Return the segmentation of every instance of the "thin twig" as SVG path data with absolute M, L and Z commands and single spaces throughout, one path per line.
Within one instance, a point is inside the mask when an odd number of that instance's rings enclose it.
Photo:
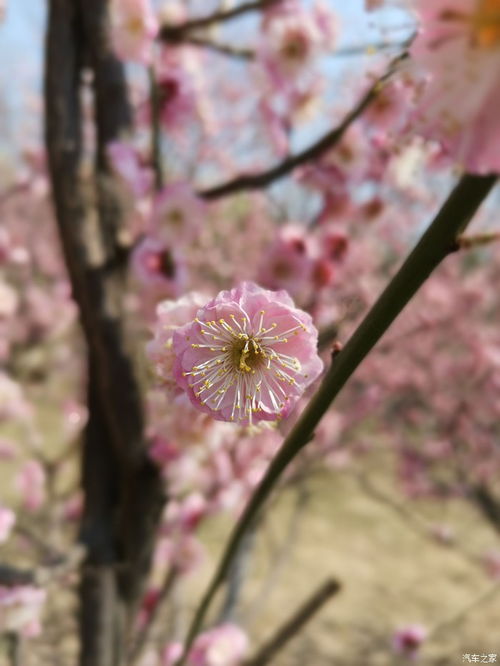
M 227 579 L 226 594 L 219 616 L 219 623 L 225 623 L 232 620 L 236 611 L 248 568 L 249 563 L 255 543 L 257 530 L 260 523 L 255 523 L 241 542 L 239 552 L 235 558 Z
M 339 126 L 329 131 L 309 147 L 294 155 L 286 157 L 283 161 L 271 168 L 259 173 L 241 175 L 223 184 L 199 191 L 198 195 L 206 199 L 215 199 L 238 192 L 264 188 L 293 171 L 297 167 L 318 158 L 325 152 L 338 144 L 350 126 L 376 98 L 385 82 L 394 74 L 398 67 L 408 55 L 404 53 L 393 60 L 384 74 L 374 83 L 357 104 L 346 116 Z
M 298 535 L 300 520 L 308 504 L 310 494 L 305 484 L 306 476 L 298 479 L 296 499 L 290 515 L 283 540 L 270 554 L 271 565 L 254 600 L 251 601 L 250 607 L 246 609 L 244 615 L 246 625 L 265 603 L 270 596 L 279 579 L 283 568 L 293 551 L 294 544 L 298 542 Z M 307 479 L 310 478 L 308 474 Z
M 14 632 L 10 632 L 6 634 L 5 638 L 7 645 L 7 653 L 9 662 L 9 666 L 22 666 L 22 649 L 21 638 L 19 634 Z
M 496 596 L 500 591 L 500 581 L 497 581 L 456 613 L 451 616 L 434 627 L 428 636 L 428 640 L 435 637 L 442 632 L 454 627 L 459 624 L 475 609 Z
M 161 129 L 160 118 L 161 108 L 159 90 L 155 75 L 154 68 L 150 66 L 149 71 L 150 97 L 151 119 L 151 159 L 154 175 L 154 183 L 155 189 L 158 193 L 162 189 L 164 182 L 161 148 Z
M 172 42 L 180 41 L 188 33 L 209 27 L 215 24 L 225 23 L 246 13 L 263 10 L 283 0 L 256 0 L 246 3 L 244 3 L 231 9 L 216 12 L 208 16 L 192 19 L 184 23 L 176 25 L 164 25 L 159 32 L 159 39 L 163 41 Z
M 478 234 L 469 236 L 465 235 L 460 236 L 457 241 L 459 249 L 469 249 L 487 245 L 496 242 L 500 240 L 500 232 L 485 232 Z
M 172 566 L 167 573 L 164 581 L 159 593 L 156 603 L 151 611 L 148 621 L 138 634 L 134 643 L 130 651 L 129 658 L 130 663 L 135 663 L 142 654 L 144 648 L 148 642 L 154 625 L 164 601 L 167 599 L 178 577 L 178 569 Z
M 307 599 L 257 652 L 254 656 L 245 662 L 244 666 L 265 666 L 272 661 L 277 654 L 295 637 L 314 616 L 330 599 L 340 591 L 341 587 L 339 582 L 333 579 L 328 579 Z

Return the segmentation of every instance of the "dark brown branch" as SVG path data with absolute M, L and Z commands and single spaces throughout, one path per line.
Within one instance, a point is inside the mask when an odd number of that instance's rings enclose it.
M 159 39 L 163 41 L 172 42 L 181 41 L 187 33 L 206 28 L 216 24 L 224 23 L 240 16 L 246 13 L 263 10 L 283 0 L 256 0 L 250 2 L 244 3 L 234 8 L 217 12 L 207 16 L 193 19 L 181 24 L 175 25 L 164 25 L 161 29 L 159 35 Z
M 339 582 L 333 579 L 329 579 L 318 588 L 304 604 L 299 607 L 293 614 L 257 652 L 254 656 L 245 662 L 244 666 L 265 666 L 272 661 L 275 657 L 304 627 L 325 604 L 335 595 L 340 591 L 341 587 Z
M 495 530 L 500 533 L 500 502 L 490 491 L 485 485 L 478 485 L 470 489 L 470 495 L 483 515 Z
M 106 145 L 128 129 L 131 115 L 127 100 L 123 67 L 111 52 L 106 28 L 107 0 L 50 0 L 46 45 L 45 101 L 46 117 L 46 143 L 57 221 L 74 297 L 78 305 L 85 339 L 89 350 L 88 377 L 89 415 L 85 438 L 82 482 L 86 500 L 80 535 L 89 555 L 82 570 L 80 627 L 81 641 L 80 666 L 115 666 L 120 663 L 127 629 L 131 622 L 147 570 L 162 503 L 162 485 L 158 472 L 146 455 L 142 398 L 124 327 L 123 305 L 125 279 L 120 251 L 121 232 L 124 219 L 117 186 L 107 166 Z M 90 64 L 93 74 L 97 144 L 94 181 L 84 181 L 82 175 L 82 113 L 80 101 L 83 61 Z
M 274 167 L 259 173 L 241 175 L 225 183 L 198 192 L 199 196 L 209 200 L 215 199 L 240 192 L 267 187 L 277 180 L 289 174 L 297 167 L 320 157 L 328 150 L 338 144 L 350 126 L 376 98 L 385 82 L 392 76 L 401 62 L 407 57 L 405 53 L 392 61 L 387 71 L 374 83 L 357 104 L 347 115 L 339 126 L 331 130 L 308 148 L 294 155 L 288 157 Z
M 151 159 L 154 175 L 154 185 L 157 192 L 162 189 L 164 182 L 161 148 L 161 133 L 160 114 L 161 110 L 159 90 L 155 76 L 154 69 L 150 66 L 149 71 L 150 99 L 151 117 L 151 141 L 150 145 L 151 155 Z

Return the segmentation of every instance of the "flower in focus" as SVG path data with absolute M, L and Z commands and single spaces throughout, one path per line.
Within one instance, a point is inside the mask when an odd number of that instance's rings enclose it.
M 190 242 L 195 238 L 200 228 L 204 213 L 204 202 L 194 194 L 190 187 L 186 183 L 178 182 L 164 188 L 157 198 L 154 206 L 152 223 L 157 237 L 167 243 L 173 243 Z
M 44 590 L 26 585 L 27 586 L 5 587 L 0 587 L 0 633 L 19 633 L 26 637 L 32 637 L 40 634 L 40 623 L 39 619 L 41 610 L 46 598 L 46 594 Z
M 470 172 L 483 173 L 500 171 L 500 123 L 497 111 L 500 104 L 500 0 L 415 0 L 413 4 L 421 19 L 421 30 L 410 48 L 413 61 L 428 75 L 428 81 L 418 101 L 415 116 L 418 131 L 426 137 L 438 140 L 452 157 L 457 160 Z
M 427 637 L 427 631 L 422 625 L 412 624 L 412 625 L 408 625 L 397 630 L 394 635 L 392 641 L 393 648 L 396 653 L 412 658 L 416 656 L 421 645 Z
M 158 22 L 149 0 L 112 0 L 110 10 L 111 36 L 113 48 L 120 59 L 135 61 L 144 64 L 150 64 L 152 43 L 158 31 Z
M 158 304 L 156 311 L 156 319 L 154 331 L 154 338 L 146 345 L 146 353 L 153 364 L 155 372 L 163 388 L 173 395 L 178 394 L 180 390 L 173 376 L 173 367 L 175 358 L 172 339 L 175 330 L 196 316 L 197 311 L 207 303 L 209 297 L 197 292 L 191 292 L 176 300 L 166 300 Z
M 305 390 L 320 374 L 323 364 L 317 353 L 317 332 L 308 314 L 296 308 L 286 291 L 270 292 L 251 282 L 245 282 L 230 291 L 224 291 L 197 312 L 197 318 L 173 332 L 173 345 L 176 358 L 173 370 L 177 381 L 186 392 L 194 406 L 218 420 L 239 422 L 246 425 L 265 420 L 276 420 L 287 415 Z
M 0 505 L 0 543 L 6 542 L 10 535 L 12 529 L 15 523 L 16 519 L 15 513 L 11 510 L 7 508 Z

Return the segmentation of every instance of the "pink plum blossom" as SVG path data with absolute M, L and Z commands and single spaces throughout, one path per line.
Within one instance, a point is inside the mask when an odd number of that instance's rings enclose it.
M 6 373 L 0 370 L 0 421 L 9 419 L 26 418 L 30 413 L 30 407 L 26 401 L 21 386 L 16 382 Z
M 181 130 L 198 115 L 198 101 L 197 90 L 191 74 L 178 58 L 172 57 L 170 51 L 165 50 L 156 71 L 156 81 L 159 109 L 160 121 L 165 130 Z M 149 123 L 151 119 L 151 112 L 149 100 L 139 108 L 139 120 L 145 123 Z
M 333 48 L 337 34 L 335 18 L 327 6 L 317 2 L 312 11 L 306 11 L 296 2 L 284 2 L 269 10 L 264 15 L 262 25 L 262 38 L 259 50 L 259 57 L 269 72 L 272 79 L 279 83 L 306 70 L 320 53 L 324 50 Z
M 152 215 L 152 230 L 156 237 L 168 244 L 175 242 L 175 244 L 188 243 L 194 239 L 199 232 L 205 216 L 205 206 L 203 202 L 192 190 L 187 183 L 179 182 L 166 186 L 156 198 Z
M 107 153 L 112 165 L 115 170 L 131 190 L 136 197 L 141 197 L 147 194 L 151 189 L 153 182 L 153 170 L 143 164 L 139 153 L 135 150 L 133 146 L 123 141 L 115 141 L 107 144 Z
M 12 317 L 17 309 L 19 300 L 18 295 L 14 288 L 7 283 L 0 280 L 0 319 L 4 318 Z
M 419 99 L 412 127 L 428 138 L 438 140 L 455 160 L 469 172 L 484 173 L 500 171 L 500 123 L 497 111 L 500 104 L 500 24 L 498 19 L 500 0 L 414 0 L 413 4 L 421 19 L 421 29 L 411 47 L 412 61 L 427 75 L 428 80 Z
M 279 229 L 274 240 L 265 254 L 259 271 L 260 281 L 264 286 L 274 290 L 283 289 L 290 293 L 297 300 L 304 300 L 310 291 L 312 273 L 314 265 L 312 244 L 304 229 L 297 225 L 289 224 Z
M 393 650 L 398 654 L 412 658 L 416 657 L 420 647 L 427 637 L 427 631 L 425 627 L 417 624 L 410 624 L 397 630 L 394 635 L 392 641 Z
M 252 282 L 245 282 L 230 291 L 223 291 L 198 312 L 196 318 L 174 332 L 173 341 L 175 356 L 174 373 L 179 384 L 186 392 L 194 406 L 218 420 L 239 422 L 244 425 L 266 420 L 278 420 L 288 414 L 304 391 L 320 374 L 323 364 L 317 353 L 317 332 L 310 315 L 296 308 L 287 293 L 266 291 Z
M 248 648 L 248 639 L 245 633 L 236 625 L 227 623 L 218 626 L 200 635 L 195 641 L 189 655 L 189 662 L 191 666 L 236 666 L 240 664 Z
M 25 462 L 22 467 L 17 476 L 15 482 L 17 488 L 22 497 L 24 505 L 29 511 L 37 511 L 42 505 L 45 499 L 45 494 L 46 474 L 41 464 L 36 460 L 32 459 Z
M 0 632 L 18 633 L 26 637 L 32 637 L 37 636 L 40 632 L 40 614 L 46 599 L 46 591 L 32 586 L 26 585 L 27 586 L 7 587 L 0 587 Z
M 135 275 L 142 284 L 163 289 L 168 295 L 175 296 L 180 293 L 185 284 L 187 278 L 185 266 L 174 248 L 151 236 L 145 236 L 134 249 L 131 259 L 131 265 Z
M 110 10 L 111 38 L 113 47 L 116 53 L 121 59 L 134 61 L 144 64 L 149 64 L 152 56 L 152 43 L 158 32 L 158 22 L 149 0 L 112 0 Z
M 209 297 L 197 292 L 191 292 L 176 300 L 166 300 L 159 303 L 156 309 L 156 319 L 154 327 L 154 338 L 146 345 L 146 353 L 153 365 L 156 375 L 160 381 L 163 388 L 169 393 L 176 396 L 180 391 L 173 374 L 173 368 L 175 357 L 173 349 L 173 333 L 176 329 L 195 317 L 198 310 L 207 303 Z
M 0 506 L 0 543 L 5 542 L 9 537 L 16 520 L 16 516 L 14 512 L 10 509 L 6 507 Z
M 241 664 L 248 649 L 248 638 L 241 628 L 234 624 L 226 623 L 215 627 L 199 635 L 195 641 L 187 658 L 186 666 L 237 666 Z M 182 654 L 182 645 L 177 642 L 166 646 L 163 655 L 162 666 L 173 666 Z

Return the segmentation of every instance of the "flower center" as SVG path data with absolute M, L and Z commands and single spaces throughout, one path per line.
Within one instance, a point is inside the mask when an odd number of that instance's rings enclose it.
M 131 16 L 127 23 L 127 31 L 131 34 L 135 36 L 140 36 L 143 31 L 143 21 L 141 16 Z
M 253 336 L 249 336 L 246 334 L 241 334 L 237 337 L 241 338 L 233 345 L 232 356 L 233 362 L 236 369 L 242 372 L 250 372 L 255 371 L 255 368 L 261 365 L 266 355 L 258 341 Z
M 292 33 L 283 45 L 281 51 L 282 56 L 287 60 L 291 62 L 299 62 L 305 59 L 307 52 L 307 43 L 301 34 L 294 34 Z
M 206 350 L 202 361 L 193 365 L 190 371 L 182 373 L 192 378 L 190 386 L 202 404 L 208 404 L 215 412 L 220 409 L 227 393 L 233 397 L 229 421 L 248 419 L 252 424 L 252 413 L 264 411 L 263 392 L 266 400 L 265 408 L 275 413 L 277 419 L 288 398 L 287 386 L 291 387 L 297 384 L 296 377 L 301 370 L 301 365 L 298 359 L 281 350 L 282 343 L 288 343 L 288 335 L 298 335 L 302 331 L 308 332 L 305 325 L 296 319 L 290 320 L 291 328 L 278 332 L 278 323 L 265 321 L 265 310 L 260 310 L 260 322 L 253 328 L 247 315 L 237 318 L 233 313 L 227 318 L 209 321 L 195 320 L 200 326 L 200 334 L 207 343 L 191 343 L 191 349 Z
M 476 5 L 476 10 L 472 17 L 472 21 L 474 42 L 479 48 L 492 48 L 500 45 L 500 0 L 477 0 Z
M 166 217 L 167 223 L 175 227 L 181 227 L 184 221 L 184 216 L 182 211 L 178 208 L 174 208 L 167 213 Z
M 484 49 L 496 47 L 500 45 L 500 0 L 476 0 L 475 9 L 471 14 L 466 13 L 450 8 L 444 10 L 439 14 L 438 19 L 442 21 L 465 25 L 465 28 L 470 30 L 472 46 Z

